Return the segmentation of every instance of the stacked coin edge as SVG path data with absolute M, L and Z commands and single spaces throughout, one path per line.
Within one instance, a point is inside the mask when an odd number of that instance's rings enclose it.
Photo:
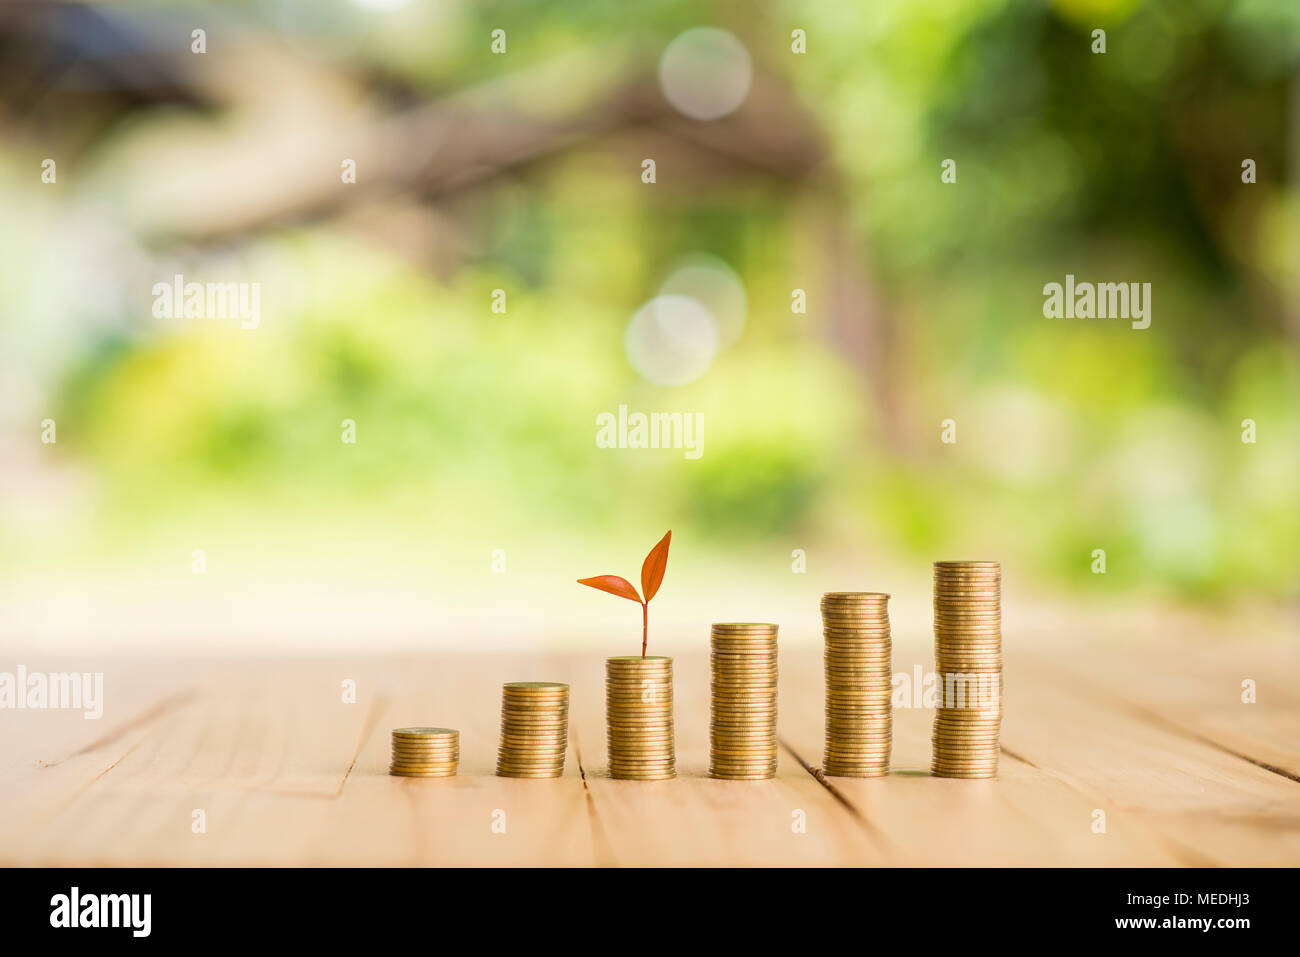
M 709 777 L 731 780 L 763 780 L 775 777 L 777 762 L 776 720 L 777 700 L 777 625 L 766 623 L 717 623 L 712 626 L 711 643 L 710 748 Z
M 606 719 L 609 771 L 611 778 L 642 781 L 665 780 L 676 778 L 672 658 L 659 656 L 620 656 L 606 659 Z
M 497 776 L 519 778 L 556 778 L 562 776 L 567 748 L 569 697 L 568 684 L 549 682 L 511 682 L 503 685 L 501 731 L 496 772 Z
M 405 727 L 394 729 L 391 733 L 391 760 L 389 772 L 393 776 L 435 778 L 456 776 L 459 760 L 459 732 L 453 729 L 428 727 Z
M 935 562 L 934 567 L 934 618 L 936 667 L 939 695 L 932 738 L 932 775 L 959 778 L 989 778 L 997 775 L 1002 697 L 1001 570 L 998 562 Z
M 824 594 L 821 603 L 824 642 L 825 700 L 825 737 L 823 772 L 829 776 L 878 777 L 889 773 L 892 741 L 892 653 L 888 606 L 889 594 L 874 592 L 833 592 Z

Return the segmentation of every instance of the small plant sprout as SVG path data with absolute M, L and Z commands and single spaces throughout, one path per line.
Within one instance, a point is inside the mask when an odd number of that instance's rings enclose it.
M 620 576 L 606 575 L 577 580 L 581 584 L 640 603 L 643 611 L 643 627 L 642 658 L 646 656 L 648 636 L 648 603 L 657 593 L 664 577 L 671 536 L 671 529 L 653 548 L 644 561 L 641 572 L 643 599 L 632 584 Z

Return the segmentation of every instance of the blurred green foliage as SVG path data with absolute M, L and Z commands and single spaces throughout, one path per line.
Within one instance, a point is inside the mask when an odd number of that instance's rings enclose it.
M 484 53 L 490 29 L 507 25 L 515 70 L 583 46 L 657 49 L 684 28 L 714 22 L 743 38 L 759 70 L 785 82 L 826 138 L 832 211 L 777 176 L 713 183 L 706 189 L 646 188 L 598 142 L 581 142 L 482 200 L 485 256 L 440 277 L 329 222 L 287 227 L 257 237 L 243 254 L 248 275 L 264 277 L 263 327 L 254 333 L 198 324 L 163 335 L 143 332 L 145 314 L 122 316 L 119 330 L 76 345 L 55 390 L 61 455 L 90 466 L 103 483 L 110 526 L 164 524 L 209 506 L 285 524 L 350 513 L 451 540 L 488 526 L 533 536 L 678 526 L 719 553 L 757 543 L 778 549 L 863 542 L 878 550 L 928 558 L 1000 556 L 1034 578 L 1092 589 L 1091 550 L 1107 549 L 1109 586 L 1165 588 L 1188 596 L 1295 595 L 1300 557 L 1300 393 L 1295 162 L 1300 6 L 1290 1 L 931 0 L 864 4 L 649 3 L 632 18 L 623 3 L 431 4 L 372 21 L 339 52 L 339 70 L 385 76 L 412 96 L 433 98 L 489 78 L 506 67 Z M 746 332 L 697 383 L 671 389 L 642 382 L 623 355 L 623 327 L 684 252 L 717 254 L 739 273 L 750 299 Z M 828 215 L 842 216 L 863 252 L 858 269 L 879 301 L 890 374 L 884 384 L 840 349 L 830 333 L 834 278 L 814 237 Z M 1153 326 L 1043 319 L 1042 286 L 1065 276 L 1153 283 Z M 623 403 L 636 410 L 703 412 L 705 456 L 690 462 L 678 451 L 596 450 L 594 417 Z M 316 28 L 328 39 L 363 21 L 355 7 L 320 3 Z M 793 287 L 809 290 L 809 316 L 789 313 Z M 793 28 L 807 30 L 809 54 L 789 54 Z M 508 289 L 508 314 L 490 313 L 490 291 Z M 1090 53 L 1090 30 L 1107 29 L 1107 54 Z M 1240 183 L 1242 158 L 1257 160 L 1259 183 Z M 957 444 L 939 443 L 940 421 L 957 420 Z M 940 162 L 957 159 L 957 185 L 940 183 Z M 341 420 L 356 420 L 357 445 L 340 444 Z M 1258 422 L 1258 444 L 1240 442 L 1244 418 Z

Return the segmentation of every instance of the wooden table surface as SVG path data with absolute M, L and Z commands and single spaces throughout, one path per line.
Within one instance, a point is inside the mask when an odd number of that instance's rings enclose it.
M 678 779 L 655 783 L 614 781 L 604 773 L 603 660 L 598 656 L 145 663 L 104 662 L 106 713 L 98 722 L 67 711 L 0 711 L 0 861 L 6 864 L 123 865 L 1300 865 L 1300 697 L 1294 658 L 1281 652 L 1053 654 L 1021 651 L 1007 656 L 1001 775 L 994 781 L 943 780 L 928 776 L 930 710 L 909 707 L 895 711 L 894 773 L 878 780 L 826 778 L 818 772 L 823 724 L 819 651 L 810 646 L 781 652 L 779 775 L 767 782 L 726 782 L 707 779 L 708 664 L 703 656 L 676 659 Z M 493 776 L 501 682 L 511 680 L 564 680 L 572 684 L 570 749 L 563 779 L 511 781 Z M 402 779 L 386 774 L 390 728 L 430 724 L 461 729 L 461 773 L 447 780 Z M 1242 680 L 1257 681 L 1257 703 L 1241 702 Z M 342 684 L 356 681 L 357 703 L 343 703 Z M 195 811 L 203 811 L 204 833 L 194 831 Z M 896 672 L 913 666 L 895 654 Z

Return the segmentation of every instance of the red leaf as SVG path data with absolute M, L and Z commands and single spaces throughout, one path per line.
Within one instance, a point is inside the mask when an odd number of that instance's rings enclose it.
M 578 580 L 578 583 L 621 597 L 641 603 L 641 599 L 634 586 L 623 577 L 612 575 L 604 575 L 591 578 Z
M 653 598 L 659 589 L 664 577 L 671 536 L 670 529 L 650 552 L 644 561 L 641 573 L 641 581 L 646 603 Z

